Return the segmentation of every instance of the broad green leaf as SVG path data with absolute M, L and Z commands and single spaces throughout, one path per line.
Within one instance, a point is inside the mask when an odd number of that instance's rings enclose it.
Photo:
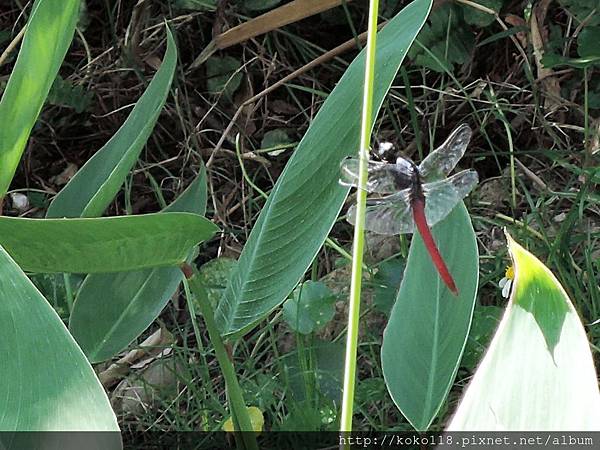
M 577 41 L 577 51 L 580 57 L 584 58 L 595 57 L 600 57 L 600 26 L 585 26 L 578 36 Z
M 515 273 L 510 300 L 501 322 L 486 354 L 470 383 L 448 428 L 453 431 L 551 431 L 596 431 L 600 429 L 600 394 L 593 360 L 586 334 L 576 310 L 559 282 L 546 266 L 507 235 L 509 248 L 513 261 Z
M 159 267 L 150 269 L 117 273 L 91 274 L 86 277 L 78 293 L 69 321 L 69 329 L 90 361 L 99 362 L 110 358 L 125 348 L 145 330 L 153 322 L 176 291 L 182 278 L 182 271 L 177 267 Z M 193 183 L 170 205 L 163 211 L 176 212 L 204 213 L 206 206 L 206 174 L 204 169 Z
M 335 305 L 336 297 L 327 287 L 324 283 L 311 281 L 309 280 L 298 286 L 294 291 L 291 298 L 286 301 L 283 306 L 283 318 L 294 331 L 303 334 L 309 334 L 317 331 L 322 328 L 333 318 L 335 311 Z
M 56 313 L 4 249 L 0 248 L 0 327 L 2 334 L 0 341 L 0 352 L 3 356 L 0 366 L 0 396 L 1 402 L 0 431 L 41 431 L 80 430 L 119 431 L 116 419 L 105 393 L 90 365 Z M 43 447 L 10 446 L 6 448 L 49 448 Z M 116 445 L 104 448 L 121 448 Z M 2 435 L 2 440 L 6 439 L 7 435 Z
M 76 174 L 54 199 L 47 212 L 47 217 L 100 217 L 120 189 L 127 175 L 137 160 L 156 123 L 168 95 L 177 61 L 177 50 L 171 31 L 167 28 L 167 48 L 163 62 L 142 96 L 138 101 L 125 122 L 111 138 Z
M 159 213 L 133 216 L 85 219 L 35 219 L 0 217 L 0 243 L 19 265 L 24 270 L 34 272 L 65 272 L 84 273 L 115 272 L 161 266 L 174 266 L 182 263 L 193 246 L 211 237 L 217 229 L 214 224 L 200 216 L 188 213 Z
M 340 160 L 356 152 L 359 145 L 359 130 L 365 58 L 364 50 L 352 63 L 323 105 L 276 183 L 250 235 L 216 313 L 216 320 L 223 334 L 228 336 L 248 330 L 283 302 L 302 277 L 322 245 L 334 223 L 348 193 L 348 189 L 338 184 Z M 397 71 L 417 33 L 423 24 L 431 6 L 431 0 L 416 0 L 405 8 L 379 32 L 376 66 L 377 80 L 374 93 L 373 113 L 377 114 Z
M 384 377 L 391 396 L 396 405 L 413 427 L 420 431 L 427 430 L 443 403 L 453 383 L 469 331 L 478 283 L 478 255 L 475 235 L 465 206 L 461 203 L 441 222 L 432 228 L 434 238 L 459 290 L 459 296 L 455 297 L 442 282 L 419 235 L 415 234 L 412 239 L 407 265 L 397 298 L 384 333 L 381 355 Z
M 4 197 L 14 175 L 29 136 L 72 40 L 78 16 L 80 4 L 80 0 L 66 0 L 58 2 L 54 0 L 38 0 L 34 4 L 20 51 L 0 103 L 0 186 L 0 200 Z

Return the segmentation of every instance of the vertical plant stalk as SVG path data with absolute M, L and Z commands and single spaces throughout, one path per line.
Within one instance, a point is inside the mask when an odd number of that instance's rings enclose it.
M 198 272 L 188 264 L 184 264 L 182 270 L 186 278 L 191 292 L 198 301 L 196 303 L 202 315 L 212 344 L 215 350 L 215 354 L 225 381 L 231 407 L 231 413 L 234 425 L 239 424 L 239 428 L 245 450 L 258 450 L 258 446 L 256 438 L 239 383 L 235 371 L 215 322 L 213 309 L 209 301 L 204 287 L 198 277 Z M 187 297 L 190 313 L 194 314 L 194 306 L 191 298 Z
M 378 6 L 378 0 L 370 0 L 365 65 L 365 72 L 359 155 L 359 170 L 356 211 L 356 220 L 353 239 L 352 273 L 349 304 L 349 314 L 344 371 L 344 378 L 340 432 L 352 432 L 352 425 L 357 353 L 363 256 L 364 244 L 364 228 L 365 224 L 367 172 L 372 122 L 373 87 L 374 83 Z

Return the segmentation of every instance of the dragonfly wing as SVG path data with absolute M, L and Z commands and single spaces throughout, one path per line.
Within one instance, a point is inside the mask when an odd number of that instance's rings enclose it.
M 391 194 L 397 192 L 400 186 L 403 187 L 410 181 L 410 174 L 404 172 L 403 167 L 399 168 L 394 164 L 375 161 L 368 161 L 368 179 L 365 191 L 370 192 L 384 194 Z M 358 182 L 359 164 L 359 160 L 355 158 L 347 158 L 342 161 L 340 168 L 341 173 L 339 183 L 345 186 L 357 187 Z
M 411 233 L 414 231 L 414 222 L 412 216 L 410 201 L 410 191 L 407 189 L 381 199 L 368 200 L 365 218 L 365 229 L 379 234 L 388 235 L 393 235 Z M 351 224 L 355 225 L 356 217 L 356 209 L 354 204 L 349 209 L 347 215 L 347 219 Z
M 435 182 L 424 184 L 423 189 L 425 196 L 425 212 L 428 225 L 431 226 L 444 219 L 461 200 L 468 195 L 478 182 L 478 174 L 473 170 L 464 170 L 447 179 Z
M 466 124 L 462 124 L 456 128 L 443 144 L 428 155 L 419 166 L 419 170 L 423 181 L 433 181 L 445 178 L 448 174 L 457 164 L 464 154 L 468 144 L 472 135 L 472 129 Z

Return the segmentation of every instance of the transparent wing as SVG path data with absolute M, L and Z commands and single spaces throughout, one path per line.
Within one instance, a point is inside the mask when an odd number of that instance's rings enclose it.
M 410 191 L 407 189 L 381 199 L 368 200 L 365 219 L 365 229 L 379 234 L 388 235 L 392 235 L 410 233 L 414 232 L 414 225 L 410 203 Z M 356 219 L 356 210 L 354 204 L 349 209 L 347 215 L 347 220 L 353 225 L 355 225 Z
M 425 196 L 425 212 L 427 221 L 430 227 L 444 219 L 461 200 L 468 195 L 478 182 L 478 177 L 477 172 L 470 170 L 464 170 L 447 179 L 435 182 L 425 184 L 423 188 Z
M 457 164 L 464 154 L 468 144 L 472 135 L 472 131 L 467 124 L 462 124 L 455 129 L 443 144 L 428 155 L 419 166 L 419 171 L 423 181 L 427 182 L 444 179 L 448 174 Z
M 400 165 L 374 161 L 368 161 L 368 179 L 366 189 L 367 192 L 386 194 L 392 194 L 407 186 L 411 179 L 411 167 L 408 163 Z M 346 186 L 357 187 L 359 168 L 359 160 L 354 158 L 348 158 L 341 161 L 339 183 Z

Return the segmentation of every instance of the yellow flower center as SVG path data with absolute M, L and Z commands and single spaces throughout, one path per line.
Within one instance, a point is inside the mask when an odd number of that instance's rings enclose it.
M 512 265 L 508 265 L 505 272 L 505 277 L 511 280 L 515 279 L 514 278 L 514 269 Z

